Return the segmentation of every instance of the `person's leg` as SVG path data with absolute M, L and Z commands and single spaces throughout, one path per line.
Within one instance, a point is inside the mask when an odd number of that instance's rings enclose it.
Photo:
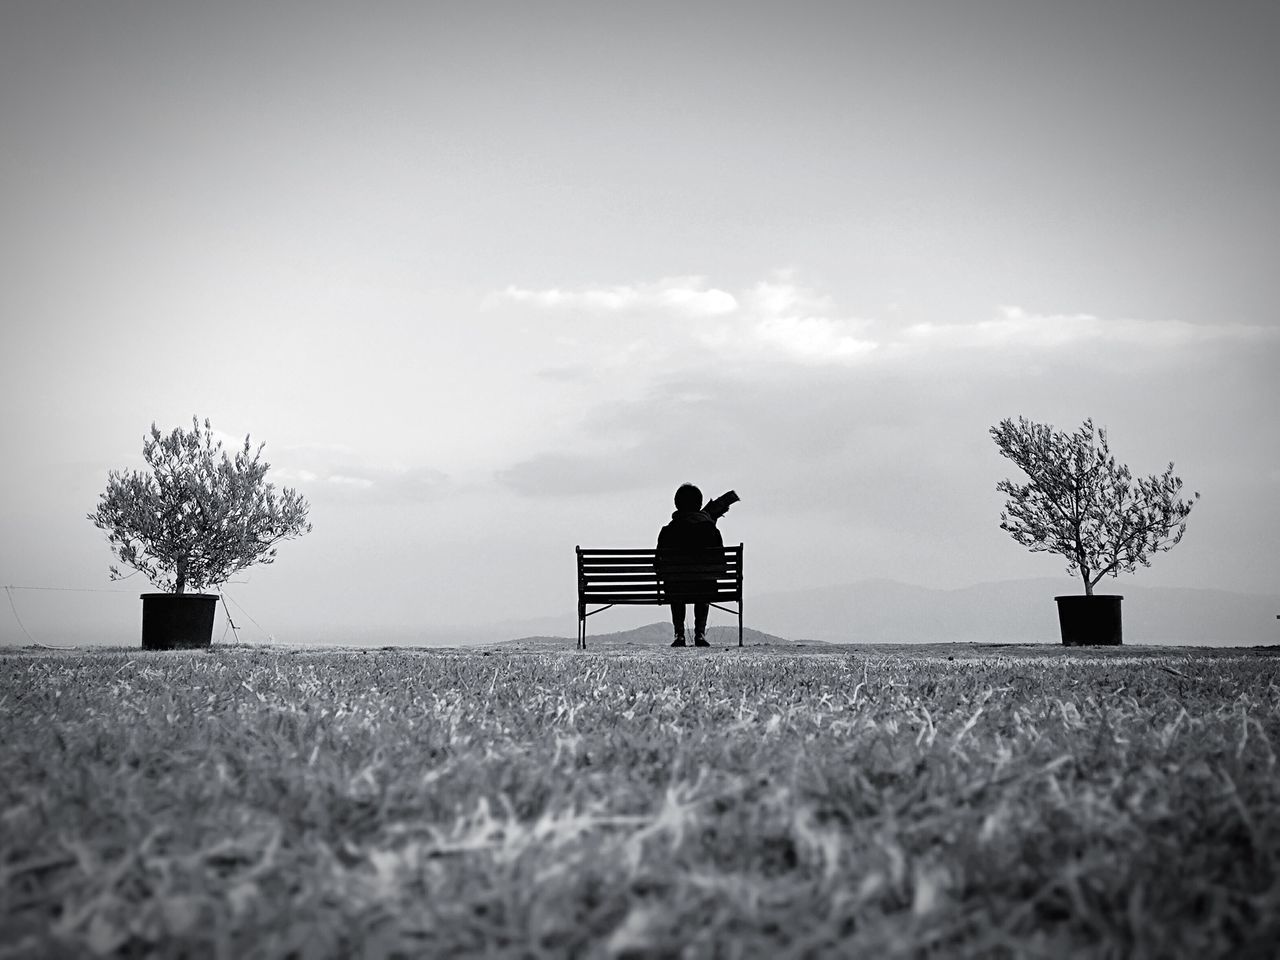
M 672 646 L 685 646 L 685 628 L 686 606 L 685 602 L 672 600 L 670 605 L 674 630 L 674 638 Z
M 705 638 L 706 627 L 709 611 L 709 603 L 705 602 L 698 602 L 694 603 L 695 633 L 694 641 L 696 646 L 710 646 Z

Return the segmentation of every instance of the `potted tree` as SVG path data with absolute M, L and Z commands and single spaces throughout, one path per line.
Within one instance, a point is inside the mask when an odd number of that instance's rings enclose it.
M 1095 430 L 1092 420 L 1087 418 L 1078 430 L 1068 433 L 1020 417 L 1016 423 L 1009 418 L 989 429 L 1002 455 L 1013 461 L 1029 478 L 1028 484 L 1001 481 L 996 489 L 1009 497 L 1001 517 L 1001 528 L 1033 552 L 1049 551 L 1068 559 L 1068 573 L 1082 577 L 1084 595 L 1056 596 L 1062 641 L 1065 645 L 1122 644 L 1121 596 L 1094 594 L 1094 588 L 1103 576 L 1134 572 L 1139 564 L 1147 568 L 1154 553 L 1169 551 L 1184 537 L 1186 519 L 1200 493 L 1188 501 L 1179 498 L 1183 480 L 1173 475 L 1173 464 L 1162 474 L 1135 479 L 1126 465 L 1118 464 L 1110 452 L 1105 429 Z
M 161 592 L 143 594 L 142 646 L 145 650 L 209 646 L 218 594 L 200 592 L 225 583 L 234 573 L 257 563 L 273 563 L 277 542 L 310 532 L 307 501 L 291 488 L 278 491 L 264 479 L 270 465 L 261 459 L 263 443 L 252 449 L 248 435 L 234 458 L 222 449 L 221 441 L 215 439 L 208 418 L 202 426 L 193 416 L 191 432 L 178 428 L 163 436 L 153 422 L 142 452 L 150 471 L 110 471 L 107 486 L 89 520 L 104 531 L 117 560 L 139 571 Z M 111 580 L 125 579 L 116 565 L 110 566 Z

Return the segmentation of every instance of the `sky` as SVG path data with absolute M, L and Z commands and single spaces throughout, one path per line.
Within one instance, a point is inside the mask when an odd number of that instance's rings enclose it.
M 1091 416 L 1136 474 L 1175 470 L 1200 495 L 1182 544 L 1136 575 L 1138 584 L 1277 593 L 1280 537 L 1280 287 L 1280 7 L 1271 2 L 659 2 L 184 3 L 7 1 L 0 8 L 0 451 L 0 585 L 17 586 L 0 616 L 0 642 L 136 635 L 142 577 L 111 584 L 106 537 L 87 521 L 111 469 L 135 469 L 151 422 L 166 431 L 205 416 L 230 440 L 264 441 L 271 479 L 308 497 L 314 531 L 225 587 L 263 632 L 286 641 L 453 628 L 550 615 L 575 626 L 574 547 L 651 544 L 681 481 L 743 498 L 720 524 L 726 543 L 745 542 L 747 594 L 884 578 L 944 589 L 1066 573 L 1060 557 L 1029 553 L 1000 530 L 997 482 L 1017 472 L 995 449 L 988 427 L 1018 415 L 1070 430 Z

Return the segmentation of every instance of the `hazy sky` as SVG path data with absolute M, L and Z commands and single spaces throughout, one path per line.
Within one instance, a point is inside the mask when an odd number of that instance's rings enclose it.
M 998 481 L 1012 472 L 986 433 L 1002 417 L 1023 415 L 1070 429 L 1091 415 L 1136 473 L 1176 470 L 1201 496 L 1183 542 L 1137 582 L 1275 592 L 1280 581 L 1280 315 L 1280 4 L 1264 2 L 614 3 L 610 2 L 220 3 L 6 1 L 0 8 L 0 396 L 0 580 L 4 584 L 110 588 L 106 538 L 86 520 L 111 468 L 135 468 L 151 421 L 168 430 L 198 415 L 229 435 L 265 440 L 274 478 L 309 497 L 315 531 L 229 589 L 271 633 L 303 640 L 307 631 L 477 623 L 551 613 L 574 621 L 573 547 L 650 544 L 682 480 L 743 496 L 721 525 L 727 542 L 746 541 L 748 593 L 886 577 L 937 587 L 1061 573 L 1060 558 L 1027 553 L 998 528 Z M 111 630 L 136 631 L 139 576 L 91 609 Z M 20 596 L 33 634 L 57 611 L 31 593 Z M 24 641 L 5 610 L 0 638 Z

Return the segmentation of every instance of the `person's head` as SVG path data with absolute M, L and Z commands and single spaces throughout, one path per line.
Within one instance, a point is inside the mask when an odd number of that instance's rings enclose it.
M 674 501 L 676 508 L 683 511 L 696 511 L 702 508 L 703 502 L 702 494 L 699 488 L 690 483 L 684 483 L 676 491 Z

